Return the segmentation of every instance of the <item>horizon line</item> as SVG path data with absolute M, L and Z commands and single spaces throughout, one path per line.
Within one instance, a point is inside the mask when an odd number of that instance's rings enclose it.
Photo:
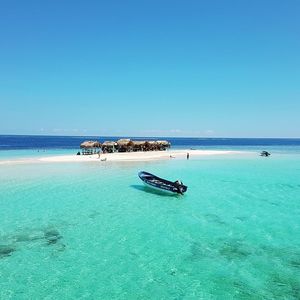
M 99 138 L 104 137 L 102 138 L 109 137 L 113 137 L 134 138 L 175 138 L 206 139 L 300 139 L 300 137 L 227 137 L 216 137 L 218 136 L 214 137 L 198 136 L 200 137 L 192 136 L 144 136 L 124 135 L 125 136 L 119 135 L 63 135 L 43 134 L 0 134 L 0 136 L 22 136 L 24 137 L 29 136 L 50 137 L 92 137 Z

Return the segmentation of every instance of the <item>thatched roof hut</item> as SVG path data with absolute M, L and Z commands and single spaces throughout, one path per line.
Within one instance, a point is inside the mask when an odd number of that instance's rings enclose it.
M 170 148 L 171 145 L 170 142 L 169 142 L 165 140 L 160 140 L 156 141 L 159 146 L 160 149 L 158 150 L 167 150 L 165 149 Z
M 145 144 L 146 150 L 147 151 L 153 151 L 157 150 L 157 147 L 158 145 L 156 141 L 146 141 L 146 146 Z
M 121 152 L 128 152 L 132 151 L 132 147 L 133 143 L 130 139 L 119 139 L 117 142 L 118 147 L 118 151 Z
M 146 141 L 132 141 L 132 145 L 133 151 L 146 151 Z
M 101 146 L 100 142 L 96 141 L 83 141 L 85 142 L 81 143 L 80 148 L 84 149 L 95 148 L 101 148 Z
M 129 139 L 119 139 L 117 142 L 117 143 L 119 146 L 128 145 L 126 144 L 130 143 L 131 140 Z
M 170 147 L 170 142 L 169 142 L 165 140 L 160 140 L 156 141 L 158 144 L 168 147 Z
M 113 141 L 104 141 L 106 142 L 102 143 L 102 146 L 115 146 L 116 148 L 117 144 L 117 143 Z
M 81 143 L 80 147 L 82 150 L 82 154 L 84 155 L 95 154 L 101 147 L 101 146 L 100 142 L 96 141 L 83 141 L 85 142 Z
M 97 141 L 85 141 L 79 146 L 82 150 L 82 154 L 90 154 L 97 153 L 101 148 L 104 153 L 110 153 L 118 151 L 119 152 L 144 151 L 160 151 L 165 150 L 171 146 L 170 142 L 164 140 L 152 141 L 147 141 L 139 140 L 133 141 L 129 139 L 119 139 L 117 142 L 113 141 L 106 141 L 102 144 Z
M 164 140 L 161 140 L 157 141 L 146 141 L 144 147 L 145 150 L 143 151 L 163 151 L 170 147 L 171 145 L 168 141 Z
M 133 145 L 137 145 L 138 146 L 143 145 L 147 142 L 145 141 L 132 141 Z
M 105 153 L 111 153 L 116 151 L 118 147 L 118 144 L 116 142 L 112 141 L 104 141 L 106 142 L 102 143 L 102 151 Z

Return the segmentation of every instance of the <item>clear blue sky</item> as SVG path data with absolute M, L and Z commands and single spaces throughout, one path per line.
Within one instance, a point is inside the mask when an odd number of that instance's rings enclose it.
M 116 1 L 12 0 L 0 0 L 0 134 L 118 135 L 153 136 L 205 136 L 228 137 L 300 137 L 300 0 L 218 0 L 171 1 L 157 0 Z

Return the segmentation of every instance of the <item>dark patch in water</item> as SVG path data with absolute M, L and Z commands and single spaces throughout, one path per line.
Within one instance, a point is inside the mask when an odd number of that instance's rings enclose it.
M 291 184 L 281 183 L 277 185 L 279 186 L 279 187 L 292 189 L 296 189 L 300 187 L 300 185 L 298 184 Z
M 220 255 L 224 256 L 227 259 L 231 261 L 231 260 L 238 259 L 244 259 L 248 257 L 248 256 L 252 254 L 250 247 L 241 241 L 239 240 L 230 240 L 224 242 L 220 250 L 219 251 Z
M 300 269 L 300 257 L 299 259 L 295 258 L 296 259 L 291 259 L 289 262 L 289 263 L 292 267 Z
M 57 251 L 61 252 L 65 250 L 66 246 L 65 244 L 61 243 L 60 242 L 56 249 L 56 251 Z
M 219 225 L 227 225 L 227 223 L 222 220 L 218 215 L 214 214 L 206 214 L 204 215 L 206 219 L 210 222 L 215 223 Z
M 14 236 L 13 235 L 13 239 L 16 241 L 14 242 L 30 242 L 43 239 L 44 237 L 43 233 L 41 232 L 37 233 L 31 234 L 24 233 L 22 234 L 18 234 Z
M 135 258 L 138 258 L 139 256 L 136 252 L 130 251 L 129 254 Z
M 173 269 L 170 270 L 170 275 L 175 276 L 177 272 L 177 270 L 173 268 Z
M 287 255 L 281 257 L 290 267 L 295 268 L 300 270 L 300 252 L 295 250 L 293 251 L 289 251 L 289 253 L 287 253 Z
M 279 299 L 300 299 L 300 280 L 296 277 L 292 275 L 280 273 L 272 273 L 267 283 L 268 289 L 272 294 L 274 298 Z
M 281 261 L 282 264 L 286 265 L 291 268 L 293 268 L 300 269 L 300 252 L 299 248 L 285 248 L 275 247 L 265 246 L 265 245 L 261 247 L 261 249 L 267 256 L 275 258 Z
M 6 236 L 4 237 L 0 237 L 1 242 L 0 247 L 0 258 L 6 257 L 11 255 L 16 249 L 15 244 L 19 244 L 21 245 L 25 243 L 28 244 L 32 243 L 36 241 L 46 241 L 48 245 L 53 245 L 57 244 L 56 251 L 63 251 L 66 246 L 61 242 L 62 236 L 57 229 L 51 227 L 43 231 L 41 230 L 26 231 L 24 232 Z
M 91 213 L 87 216 L 92 219 L 93 219 L 101 214 L 100 213 L 100 212 L 95 211 Z
M 232 299 L 243 300 L 256 300 L 269 299 L 264 297 L 260 290 L 251 286 L 247 281 L 242 279 L 242 277 L 237 274 L 228 273 L 227 276 L 224 276 L 216 274 L 211 281 L 214 291 L 218 291 L 218 292 L 222 291 L 222 294 L 214 295 L 216 294 L 212 293 L 213 298 L 208 299 L 226 299 L 234 300 Z
M 260 200 L 270 204 L 274 206 L 279 206 L 279 203 L 274 202 L 273 200 L 265 199 L 260 199 Z
M 258 298 L 255 291 L 250 287 L 248 285 L 241 281 L 233 281 L 232 286 L 233 284 L 234 291 L 237 297 L 237 299 L 258 299 Z
M 195 261 L 200 260 L 206 257 L 215 257 L 215 253 L 214 252 L 209 246 L 210 245 L 199 243 L 201 242 L 192 242 L 190 246 L 190 254 L 187 258 L 187 260 L 191 261 Z
M 276 206 L 280 206 L 280 203 L 274 201 L 274 199 L 260 198 L 257 200 L 262 201 L 271 205 Z
M 8 257 L 9 256 L 16 250 L 14 246 L 8 245 L 0 245 L 0 258 Z
M 50 229 L 46 231 L 45 232 L 45 238 L 47 241 L 48 245 L 56 244 L 62 237 L 59 232 L 55 229 Z
M 201 244 L 197 242 L 193 242 L 191 245 L 190 249 L 191 255 L 189 258 L 191 260 L 198 260 L 202 258 L 203 258 L 204 254 L 205 254 Z

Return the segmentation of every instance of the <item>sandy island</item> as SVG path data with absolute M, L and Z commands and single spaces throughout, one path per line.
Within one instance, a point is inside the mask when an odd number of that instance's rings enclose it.
M 186 159 L 187 153 L 189 153 L 191 159 L 195 156 L 199 156 L 222 155 L 227 154 L 242 153 L 237 151 L 211 150 L 169 150 L 167 151 L 158 151 L 140 152 L 112 153 L 100 154 L 100 160 L 98 154 L 90 155 L 67 155 L 47 157 L 39 158 L 38 161 L 51 162 L 75 162 L 108 161 L 147 161 L 151 160 L 174 159 Z
M 157 151 L 141 152 L 109 153 L 103 154 L 102 152 L 99 159 L 98 154 L 90 155 L 64 155 L 44 157 L 39 157 L 9 160 L 0 160 L 0 164 L 36 163 L 41 162 L 51 162 L 55 163 L 64 162 L 107 162 L 112 161 L 143 161 L 175 159 L 186 159 L 187 153 L 189 153 L 191 160 L 194 157 L 206 156 L 225 155 L 246 153 L 242 151 L 211 150 L 170 150 L 166 151 Z

